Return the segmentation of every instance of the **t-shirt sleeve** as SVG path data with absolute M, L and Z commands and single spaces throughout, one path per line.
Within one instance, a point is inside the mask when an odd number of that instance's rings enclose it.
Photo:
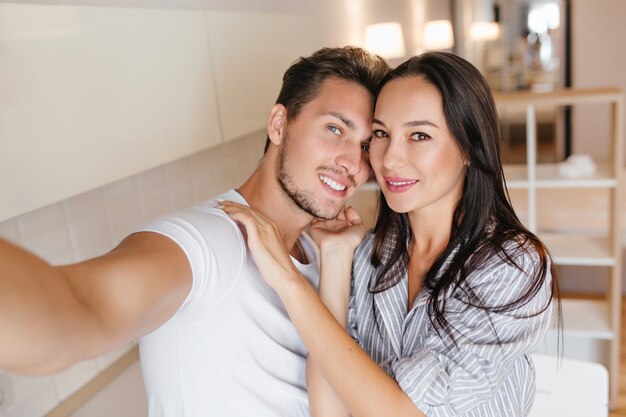
M 246 248 L 242 235 L 236 224 L 222 211 L 216 208 L 189 209 L 159 218 L 139 228 L 136 232 L 151 232 L 158 233 L 171 239 L 183 250 L 188 259 L 192 271 L 193 281 L 191 290 L 177 313 L 177 317 L 181 318 L 188 314 L 192 315 L 198 310 L 212 307 L 216 305 L 226 296 L 236 283 L 244 261 Z
M 410 355 L 391 362 L 392 373 L 399 384 L 420 410 L 430 417 L 456 416 L 492 399 L 494 393 L 519 364 L 520 357 L 534 349 L 541 341 L 549 325 L 551 317 L 551 308 L 546 308 L 551 301 L 551 278 L 549 270 L 545 282 L 539 291 L 530 301 L 511 311 L 487 313 L 483 310 L 469 306 L 463 296 L 451 296 L 446 303 L 446 317 L 455 336 L 456 346 L 446 333 L 433 331 L 426 338 L 423 344 Z M 476 281 L 472 283 L 474 290 L 486 305 L 501 306 L 518 299 L 527 289 L 530 274 L 535 272 L 538 267 L 538 256 L 532 253 L 523 255 L 516 260 L 521 262 L 520 269 L 501 261 L 496 269 L 475 274 Z M 527 388 L 520 386 L 520 390 Z

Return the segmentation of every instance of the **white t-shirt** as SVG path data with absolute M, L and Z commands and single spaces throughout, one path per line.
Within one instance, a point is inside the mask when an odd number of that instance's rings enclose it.
M 251 259 L 241 232 L 235 222 L 217 207 L 217 198 L 248 205 L 236 191 L 231 190 L 212 200 L 162 218 L 142 227 L 139 231 L 150 231 L 162 234 L 177 242 L 187 255 L 193 272 L 193 285 L 188 297 L 175 315 L 161 327 L 140 339 L 141 364 L 148 400 L 150 417 L 220 417 L 309 416 L 305 381 L 306 350 L 279 297 L 265 282 Z M 300 241 L 311 263 L 304 265 L 292 258 L 298 268 L 314 287 L 318 288 L 319 274 L 316 250 L 310 238 L 303 234 Z

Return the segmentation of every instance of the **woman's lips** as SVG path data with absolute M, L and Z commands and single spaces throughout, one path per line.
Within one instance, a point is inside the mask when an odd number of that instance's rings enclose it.
M 407 190 L 417 183 L 419 181 L 414 179 L 398 178 L 384 177 L 387 189 L 393 192 L 403 192 Z

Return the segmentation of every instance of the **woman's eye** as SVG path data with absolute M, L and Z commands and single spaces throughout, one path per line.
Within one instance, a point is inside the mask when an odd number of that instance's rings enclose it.
M 421 141 L 431 139 L 431 136 L 422 132 L 416 132 L 411 135 L 411 138 L 416 141 Z
M 332 133 L 336 135 L 340 135 L 342 134 L 341 129 L 335 126 L 328 126 L 328 130 L 332 132 Z
M 369 153 L 370 144 L 368 143 L 365 143 L 361 144 L 361 150 L 367 153 L 368 151 Z
M 378 129 L 377 129 L 372 132 L 373 136 L 373 137 L 378 138 L 383 138 L 387 137 L 387 133 L 385 131 Z

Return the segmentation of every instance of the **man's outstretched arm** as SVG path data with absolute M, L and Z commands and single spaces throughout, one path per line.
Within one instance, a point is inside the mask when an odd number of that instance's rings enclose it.
M 105 255 L 72 265 L 53 267 L 41 259 L 18 247 L 0 239 L 0 345 L 0 367 L 13 372 L 34 374 L 58 371 L 78 361 L 97 356 L 153 330 L 169 319 L 181 305 L 191 288 L 192 272 L 186 256 L 175 242 L 156 233 L 143 232 L 129 236 L 117 247 Z

